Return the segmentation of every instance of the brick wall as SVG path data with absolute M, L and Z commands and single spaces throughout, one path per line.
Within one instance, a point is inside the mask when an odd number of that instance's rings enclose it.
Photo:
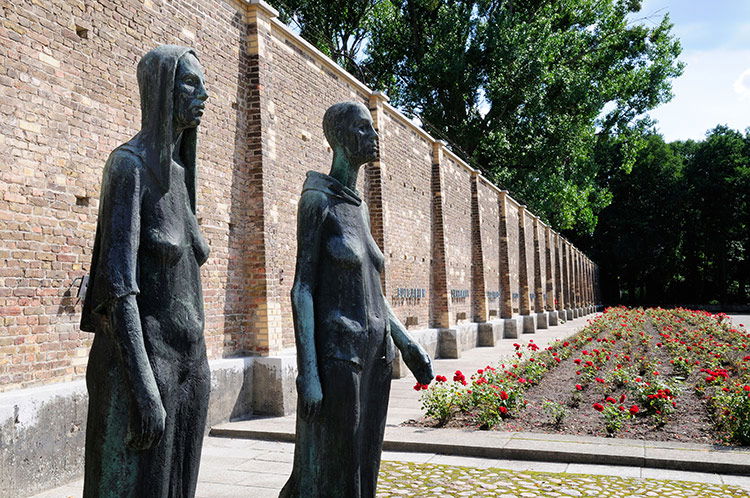
M 500 287 L 500 270 L 499 218 L 498 191 L 496 187 L 483 178 L 479 178 L 477 187 L 478 191 L 478 203 L 480 226 L 480 233 L 482 249 L 484 285 L 485 298 L 487 303 L 486 307 L 488 319 L 500 319 L 500 307 L 501 299 L 499 295 Z
M 370 91 L 362 85 L 352 84 L 351 80 L 332 70 L 312 52 L 298 42 L 297 37 L 283 27 L 275 24 L 261 28 L 268 36 L 259 56 L 265 59 L 259 75 L 259 83 L 264 91 L 260 99 L 262 108 L 264 147 L 262 151 L 262 163 L 257 165 L 256 175 L 262 176 L 264 257 L 256 271 L 265 277 L 265 290 L 261 286 L 255 296 L 259 311 L 265 315 L 254 325 L 261 336 L 267 334 L 269 342 L 259 341 L 254 345 L 257 352 L 277 351 L 294 345 L 294 336 L 289 295 L 293 283 L 296 252 L 296 228 L 297 206 L 307 170 L 329 173 L 332 155 L 322 130 L 322 119 L 326 109 L 337 102 L 356 101 L 368 105 Z M 358 178 L 357 189 L 364 192 L 364 166 Z
M 506 196 L 507 201 L 506 206 L 506 221 L 508 237 L 509 264 L 510 280 L 510 287 L 513 315 L 519 314 L 520 310 L 520 255 L 518 239 L 519 235 L 518 204 L 510 197 Z
M 451 315 L 451 325 L 470 322 L 472 317 L 471 287 L 472 242 L 471 231 L 471 171 L 457 161 L 452 154 L 445 154 L 441 166 L 441 172 L 443 180 L 443 209 L 446 251 L 447 283 Z
M 385 291 L 397 314 L 411 329 L 450 325 L 473 318 L 471 289 L 498 290 L 500 276 L 507 273 L 514 314 L 519 312 L 518 203 L 505 195 L 507 255 L 501 254 L 501 194 L 462 161 L 370 90 L 280 23 L 271 8 L 254 0 L 123 0 L 116 2 L 85 0 L 21 1 L 0 5 L 0 253 L 0 391 L 83 377 L 91 336 L 79 331 L 78 281 L 89 271 L 102 169 L 109 152 L 136 133 L 141 125 L 135 67 L 143 53 L 163 42 L 195 47 L 203 66 L 210 95 L 199 137 L 198 217 L 212 254 L 202 271 L 208 351 L 211 358 L 250 354 L 273 354 L 294 345 L 289 294 L 293 280 L 296 245 L 296 208 L 306 170 L 328 171 L 331 155 L 320 124 L 326 107 L 338 101 L 353 100 L 369 105 L 381 138 L 382 160 L 362 168 L 357 186 L 370 205 L 374 235 L 386 255 Z M 477 230 L 472 231 L 472 181 L 476 181 Z M 533 263 L 533 237 L 528 229 L 526 260 Z M 499 308 L 500 301 L 487 300 L 486 315 Z M 481 264 L 481 273 L 472 278 L 472 262 Z M 425 296 L 415 300 L 415 291 L 425 289 Z
M 202 272 L 205 297 L 207 343 L 212 358 L 231 352 L 244 334 L 242 292 L 237 280 L 241 272 L 237 265 L 242 242 L 228 229 L 231 222 L 241 234 L 246 222 L 245 176 L 241 169 L 247 147 L 247 121 L 243 112 L 244 77 L 249 65 L 242 49 L 247 30 L 237 6 L 220 0 L 111 2 L 54 0 L 45 2 L 22 1 L 3 3 L 0 35 L 0 259 L 0 391 L 34 384 L 71 379 L 83 375 L 91 335 L 78 331 L 79 309 L 77 278 L 87 274 L 93 242 L 102 169 L 110 151 L 134 135 L 141 125 L 135 69 L 140 56 L 159 43 L 176 43 L 195 47 L 205 71 L 210 97 L 200 131 L 199 218 L 212 252 Z
M 431 191 L 432 143 L 427 137 L 405 121 L 402 116 L 386 105 L 380 139 L 382 188 L 384 193 L 383 208 L 383 222 L 385 234 L 386 282 L 385 295 L 390 299 L 394 312 L 411 330 L 429 327 L 429 301 L 434 296 L 430 287 L 431 259 L 431 218 L 432 200 Z

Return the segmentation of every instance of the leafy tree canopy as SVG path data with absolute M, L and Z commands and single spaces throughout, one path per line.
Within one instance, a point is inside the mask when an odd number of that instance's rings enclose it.
M 284 16 L 300 25 L 301 34 L 372 87 L 386 91 L 395 106 L 420 118 L 430 132 L 449 140 L 458 151 L 497 183 L 504 186 L 557 228 L 590 233 L 596 225 L 598 212 L 613 199 L 605 178 L 615 170 L 630 170 L 651 123 L 645 113 L 671 97 L 671 79 L 681 74 L 679 42 L 672 36 L 669 18 L 632 20 L 642 8 L 640 0 L 356 0 L 320 2 L 316 0 L 271 0 Z

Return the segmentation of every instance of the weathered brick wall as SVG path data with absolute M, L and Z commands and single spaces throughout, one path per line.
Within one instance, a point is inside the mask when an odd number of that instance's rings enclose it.
M 535 270 L 534 259 L 534 225 L 533 214 L 526 210 L 525 223 L 525 250 L 527 270 L 526 273 L 527 277 L 531 309 L 532 313 L 534 309 L 535 294 L 534 287 L 534 274 Z
M 513 199 L 507 196 L 506 211 L 507 228 L 509 244 L 509 263 L 511 288 L 512 306 L 514 315 L 519 313 L 520 309 L 520 284 L 519 277 L 520 273 L 519 258 L 519 247 L 518 238 L 519 234 L 518 205 Z
M 398 113 L 386 105 L 384 120 L 380 136 L 385 242 L 386 280 L 385 294 L 398 318 L 411 329 L 425 328 L 429 326 L 429 302 L 433 295 L 430 288 L 431 250 L 431 182 L 432 144 L 424 134 L 418 132 Z
M 141 126 L 135 64 L 144 53 L 161 42 L 194 46 L 205 70 L 210 97 L 200 131 L 198 217 L 213 253 L 202 271 L 205 298 L 207 343 L 212 358 L 233 351 L 243 333 L 242 291 L 236 283 L 241 242 L 229 229 L 230 220 L 241 234 L 246 215 L 245 175 L 240 167 L 247 149 L 247 126 L 243 111 L 243 76 L 249 65 L 242 48 L 246 27 L 236 5 L 222 0 L 170 1 L 151 0 L 122 2 L 53 0 L 44 2 L 20 1 L 2 4 L 0 36 L 0 254 L 0 391 L 37 383 L 70 379 L 83 375 L 91 336 L 78 330 L 80 307 L 75 279 L 87 273 L 90 262 L 102 169 L 109 152 L 135 134 Z
M 269 352 L 294 346 L 294 333 L 289 295 L 293 284 L 296 252 L 296 230 L 297 206 L 307 171 L 329 172 L 332 158 L 332 153 L 322 131 L 322 120 L 326 109 L 337 102 L 356 101 L 368 105 L 369 91 L 362 85 L 357 86 L 332 70 L 295 36 L 278 24 L 273 24 L 265 48 L 266 65 L 260 75 L 261 84 L 265 91 L 263 98 L 268 109 L 264 119 L 268 120 L 262 131 L 268 141 L 264 155 L 262 168 L 263 182 L 265 251 L 264 270 L 267 286 L 267 313 L 277 316 L 277 321 L 270 320 L 275 330 L 270 333 Z M 364 197 L 364 166 L 358 177 L 357 188 Z M 263 348 L 266 344 L 258 344 L 260 352 Z
M 471 217 L 471 171 L 462 165 L 450 154 L 445 154 L 441 166 L 444 193 L 443 204 L 443 214 L 445 226 L 447 281 L 450 303 L 451 317 L 453 321 L 451 325 L 470 321 L 472 316 L 471 299 L 471 268 L 472 242 L 470 221 Z
M 500 315 L 500 298 L 499 294 L 500 288 L 499 276 L 500 272 L 499 243 L 499 220 L 498 189 L 484 178 L 480 178 L 478 184 L 478 203 L 480 219 L 480 232 L 483 256 L 483 265 L 488 319 L 498 319 Z
M 376 119 L 381 138 L 382 160 L 361 170 L 357 188 L 376 209 L 371 215 L 386 257 L 385 291 L 400 319 L 414 329 L 472 319 L 472 297 L 450 297 L 450 290 L 472 293 L 472 244 L 480 243 L 485 290 L 499 289 L 499 274 L 508 269 L 514 314 L 519 308 L 518 205 L 509 196 L 506 203 L 508 262 L 499 257 L 499 194 L 480 177 L 477 198 L 481 221 L 478 236 L 471 231 L 471 170 L 446 150 L 434 169 L 435 152 L 443 147 L 279 22 L 267 6 L 232 0 L 54 0 L 43 2 L 24 0 L 0 6 L 0 248 L 0 391 L 83 376 L 91 337 L 79 331 L 80 305 L 76 297 L 78 279 L 88 273 L 94 234 L 102 169 L 109 152 L 139 131 L 140 115 L 135 69 L 140 56 L 161 42 L 194 46 L 205 70 L 210 97 L 200 130 L 198 219 L 213 252 L 202 271 L 206 316 L 206 336 L 210 358 L 247 354 L 273 354 L 294 344 L 289 295 L 293 279 L 296 249 L 296 209 L 306 170 L 328 171 L 331 155 L 320 125 L 326 107 L 338 101 L 353 100 L 368 104 Z M 397 298 L 399 288 L 411 295 L 424 288 L 424 298 Z M 533 263 L 533 238 L 529 229 L 527 262 Z M 487 313 L 499 307 L 499 301 L 488 300 Z M 442 186 L 436 198 L 432 185 Z M 533 264 L 528 274 L 533 289 Z

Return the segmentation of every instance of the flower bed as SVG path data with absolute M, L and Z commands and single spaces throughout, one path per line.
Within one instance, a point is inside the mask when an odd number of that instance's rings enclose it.
M 440 374 L 430 387 L 417 384 L 425 417 L 417 423 L 430 426 L 473 427 L 485 429 L 557 432 L 664 440 L 750 444 L 750 341 L 744 330 L 732 328 L 726 316 L 681 309 L 628 309 L 619 307 L 608 309 L 573 337 L 541 349 L 531 340 L 528 345 L 514 344 L 515 354 L 494 366 L 486 366 L 471 374 L 458 371 L 448 376 Z

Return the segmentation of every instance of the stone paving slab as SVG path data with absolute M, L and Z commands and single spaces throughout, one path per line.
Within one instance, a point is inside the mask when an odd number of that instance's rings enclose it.
M 660 497 L 681 497 L 692 496 L 706 498 L 744 497 L 750 495 L 747 491 L 739 487 L 718 483 L 672 481 L 616 476 L 543 473 L 516 472 L 493 468 L 482 469 L 425 463 L 397 462 L 385 462 L 382 468 L 378 490 L 378 497 L 433 496 L 534 497 L 556 496 L 561 497 L 626 497 L 637 496 Z
M 750 477 L 633 467 L 510 460 L 506 459 L 470 458 L 424 452 L 383 451 L 378 497 L 394 497 L 503 496 L 507 498 L 563 496 L 612 496 L 623 497 L 664 496 L 704 498 L 723 497 L 750 497 Z M 250 497 L 276 497 L 291 471 L 294 447 L 292 443 L 238 439 L 205 437 L 197 493 L 197 498 Z M 35 496 L 35 498 L 81 497 L 83 482 L 79 481 Z

